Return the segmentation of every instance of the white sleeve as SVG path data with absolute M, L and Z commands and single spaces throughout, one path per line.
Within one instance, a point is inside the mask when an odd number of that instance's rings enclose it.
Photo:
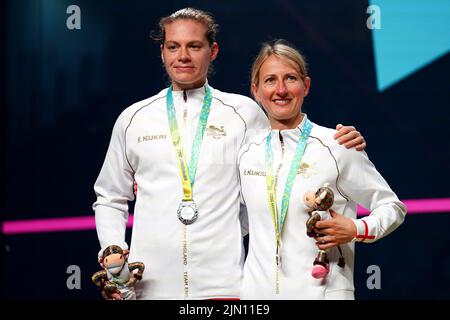
M 340 147 L 340 156 L 338 162 L 340 173 L 338 184 L 340 188 L 350 199 L 366 208 L 370 211 L 370 215 L 359 219 L 353 219 L 357 229 L 356 241 L 373 242 L 387 235 L 393 231 L 403 223 L 406 213 L 406 206 L 399 200 L 397 196 L 391 189 L 386 181 L 376 169 L 374 165 L 369 159 L 365 152 L 361 152 L 354 149 L 347 150 Z
M 254 100 L 244 96 L 243 100 L 243 104 L 241 109 L 242 113 L 246 126 L 245 136 L 242 142 L 241 149 L 238 155 L 238 161 L 237 165 L 238 171 L 238 176 L 240 180 L 240 174 L 239 170 L 240 158 L 245 147 L 249 143 L 250 139 L 258 135 L 263 131 L 266 131 L 269 125 L 268 119 L 266 115 L 262 109 Z M 245 205 L 245 201 L 240 190 L 240 215 L 241 231 L 243 236 L 246 236 L 249 232 L 249 224 L 248 220 L 247 209 Z
M 125 118 L 123 113 L 119 117 L 114 126 L 110 142 L 102 168 L 94 186 L 97 199 L 93 206 L 95 213 L 96 228 L 101 248 L 99 254 L 109 245 L 117 245 L 124 249 L 129 249 L 125 241 L 126 226 L 128 219 L 128 201 L 134 200 L 133 186 L 134 180 L 134 173 L 127 160 L 125 146 Z

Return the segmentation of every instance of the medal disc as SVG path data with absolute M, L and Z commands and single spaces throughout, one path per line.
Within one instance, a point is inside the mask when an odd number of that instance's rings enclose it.
M 182 201 L 177 211 L 177 215 L 179 220 L 185 225 L 189 225 L 193 223 L 197 220 L 198 216 L 198 211 L 196 206 L 194 202 L 192 201 Z

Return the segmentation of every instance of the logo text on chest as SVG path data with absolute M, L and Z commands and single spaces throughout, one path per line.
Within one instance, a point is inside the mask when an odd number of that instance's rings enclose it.
M 252 176 L 266 176 L 266 172 L 265 171 L 261 171 L 255 170 L 245 169 L 244 171 L 244 175 L 247 176 L 247 175 Z
M 147 135 L 145 136 L 139 136 L 137 140 L 138 140 L 138 143 L 144 142 L 148 142 L 158 140 L 163 140 L 167 138 L 167 135 Z

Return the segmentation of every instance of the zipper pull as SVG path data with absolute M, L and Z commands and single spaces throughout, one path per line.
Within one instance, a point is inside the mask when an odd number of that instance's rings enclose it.
M 277 247 L 276 258 L 276 263 L 279 270 L 281 267 L 281 257 L 279 247 Z
M 276 256 L 276 263 L 278 268 L 280 269 L 281 267 L 281 257 L 278 253 Z
M 184 102 L 187 102 L 187 94 L 185 89 L 183 92 L 183 96 Z
M 280 294 L 280 280 L 281 262 L 281 257 L 279 253 L 279 248 L 277 244 L 276 258 L 276 262 L 275 287 L 275 294 Z

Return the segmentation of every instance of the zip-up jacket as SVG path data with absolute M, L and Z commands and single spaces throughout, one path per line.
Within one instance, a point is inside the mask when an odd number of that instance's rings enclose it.
M 104 164 L 94 187 L 97 197 L 94 206 L 97 232 L 102 250 L 113 243 L 126 249 L 125 232 L 128 219 L 128 201 L 134 200 L 133 181 L 137 182 L 138 188 L 135 206 L 129 261 L 142 261 L 146 267 L 142 279 L 136 286 L 137 299 L 199 299 L 239 297 L 244 255 L 239 214 L 240 210 L 237 159 L 239 151 L 248 137 L 254 135 L 260 130 L 268 127 L 268 121 L 260 107 L 251 99 L 241 95 L 225 93 L 212 88 L 212 104 L 200 152 L 193 190 L 193 198 L 198 208 L 199 217 L 192 225 L 184 226 L 177 217 L 177 210 L 183 198 L 182 184 L 168 122 L 166 107 L 167 88 L 156 95 L 133 105 L 122 112 L 115 124 Z M 205 86 L 197 89 L 173 92 L 173 98 L 180 135 L 188 164 L 205 92 Z
M 343 147 L 333 140 L 334 130 L 314 124 L 292 188 L 289 205 L 281 237 L 281 261 L 279 274 L 279 293 L 276 293 L 276 238 L 274 224 L 268 205 L 266 183 L 265 150 L 268 131 L 259 135 L 241 149 L 239 160 L 239 167 L 241 183 L 241 201 L 246 204 L 249 222 L 249 252 L 245 263 L 243 283 L 241 294 L 242 299 L 354 299 L 353 273 L 354 269 L 354 247 L 356 241 L 373 242 L 389 234 L 403 222 L 406 212 L 406 208 L 373 165 L 366 153 Z M 358 231 L 353 241 L 340 246 L 346 263 L 342 269 L 338 264 L 340 256 L 337 246 L 327 250 L 330 271 L 326 279 L 315 279 L 311 275 L 314 260 L 318 252 L 315 240 L 306 235 L 306 222 L 309 217 L 303 198 L 307 191 L 315 192 L 327 182 L 334 193 L 334 203 L 331 209 L 352 219 Z M 273 172 L 276 177 L 276 192 L 278 212 L 281 213 L 281 201 L 288 173 L 306 115 L 298 128 L 287 130 L 272 130 Z M 357 203 L 370 210 L 370 216 L 357 219 Z

